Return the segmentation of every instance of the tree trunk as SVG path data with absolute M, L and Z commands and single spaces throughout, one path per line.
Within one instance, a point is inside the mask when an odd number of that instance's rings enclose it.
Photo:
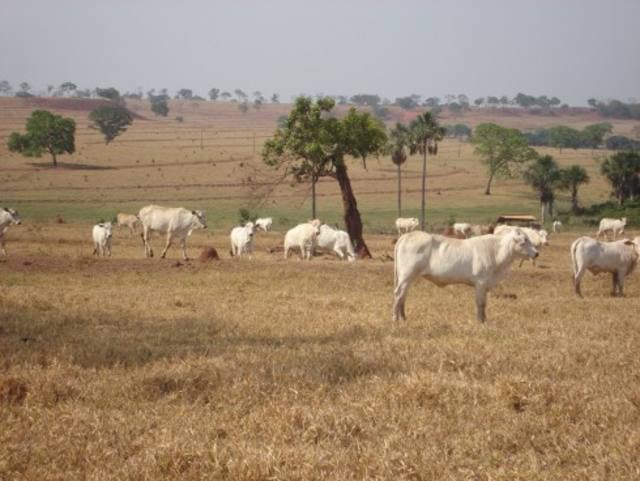
M 426 205 L 426 172 L 427 166 L 426 162 L 427 156 L 427 147 L 425 144 L 423 154 L 422 177 L 422 187 L 421 210 L 421 220 L 420 227 L 421 225 L 421 230 L 425 231 Z
M 311 201 L 312 214 L 311 219 L 315 219 L 317 218 L 316 205 L 316 188 L 317 178 L 314 176 L 312 176 L 312 203 Z
M 579 209 L 577 198 L 577 189 L 573 187 L 571 195 L 571 209 L 573 214 L 577 214 Z
M 51 156 L 52 156 L 53 166 L 53 167 L 57 167 L 57 158 L 55 153 L 54 152 L 50 152 Z
M 346 166 L 341 161 L 335 165 L 336 171 L 336 178 L 339 184 L 342 196 L 344 211 L 344 219 L 347 230 L 352 241 L 357 254 L 359 258 L 372 258 L 371 254 L 363 238 L 362 231 L 362 224 L 360 214 L 357 207 L 357 202 L 352 189 Z
M 490 195 L 491 193 L 491 184 L 494 176 L 494 172 L 492 171 L 490 174 L 487 184 L 484 194 L 486 195 Z
M 397 174 L 398 178 L 397 181 L 398 187 L 397 185 L 398 190 L 397 195 L 397 218 L 402 217 L 401 208 L 402 208 L 401 203 L 401 196 L 402 198 L 401 191 L 401 165 L 397 163 Z

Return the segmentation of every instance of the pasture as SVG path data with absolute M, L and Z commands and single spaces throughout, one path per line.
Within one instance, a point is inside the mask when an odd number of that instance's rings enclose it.
M 307 185 L 280 183 L 267 198 L 260 197 L 274 177 L 260 165 L 259 147 L 287 106 L 267 106 L 242 118 L 235 105 L 175 103 L 169 120 L 140 120 L 110 146 L 78 120 L 78 152 L 55 171 L 47 166 L 48 159 L 25 159 L 6 152 L 5 135 L 21 127 L 31 107 L 4 99 L 0 116 L 2 202 L 19 210 L 24 222 L 7 233 L 8 258 L 0 258 L 0 480 L 232 479 L 237 480 L 296 479 L 529 480 L 638 479 L 640 446 L 640 277 L 632 273 L 625 285 L 626 298 L 610 298 L 611 278 L 585 276 L 582 300 L 573 295 L 568 245 L 579 235 L 596 233 L 580 225 L 550 237 L 551 245 L 542 249 L 537 267 L 514 265 L 508 278 L 489 296 L 486 325 L 476 322 L 473 290 L 462 285 L 441 289 L 423 280 L 408 293 L 406 322 L 391 323 L 393 251 L 395 207 L 395 166 L 387 159 L 370 159 L 368 171 L 353 162 L 350 171 L 373 259 L 349 264 L 324 254 L 307 263 L 268 250 L 282 245 L 283 230 L 309 216 Z M 467 145 L 447 140 L 430 166 L 428 209 L 429 223 L 441 225 L 454 216 L 459 221 L 486 222 L 502 211 L 537 213 L 537 199 L 519 180 L 499 181 L 492 196 L 483 196 L 484 170 Z M 209 227 L 190 236 L 187 250 L 195 260 L 184 262 L 175 244 L 165 260 L 144 258 L 141 239 L 116 228 L 112 259 L 92 257 L 91 224 L 121 211 L 130 213 L 151 202 L 205 209 Z M 274 217 L 274 232 L 257 234 L 254 261 L 230 259 L 228 234 L 242 206 Z M 581 163 L 593 177 L 579 197 L 586 203 L 607 199 L 608 188 L 597 173 L 599 151 L 554 151 L 561 164 Z M 340 223 L 340 196 L 332 180 L 320 183 L 319 211 L 321 219 Z M 419 159 L 413 156 L 404 167 L 406 216 L 417 214 Z M 222 260 L 201 263 L 197 257 L 203 247 L 216 247 Z M 142 103 L 135 112 L 152 119 Z M 66 110 L 68 114 L 86 119 L 86 112 Z M 158 253 L 162 240 L 156 235 L 151 242 Z M 640 235 L 635 225 L 625 235 Z

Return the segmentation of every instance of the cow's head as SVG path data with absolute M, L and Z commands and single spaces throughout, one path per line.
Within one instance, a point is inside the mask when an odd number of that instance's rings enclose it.
M 525 258 L 535 258 L 539 256 L 538 250 L 534 247 L 529 238 L 521 229 L 515 228 L 506 233 L 504 237 L 510 244 L 511 249 L 517 256 Z
M 11 223 L 18 225 L 22 222 L 20 217 L 19 216 L 17 211 L 11 208 L 4 208 L 3 206 L 3 210 L 7 213 L 8 213 L 11 219 Z
M 624 217 L 620 219 L 622 223 L 623 226 L 626 226 L 627 222 L 627 218 L 625 217 Z
M 253 237 L 254 234 L 256 230 L 256 226 L 253 222 L 249 221 L 244 225 L 244 229 L 246 230 L 249 237 Z
M 545 229 L 541 229 L 538 231 L 538 235 L 540 236 L 542 243 L 542 245 L 546 245 L 545 246 L 549 245 L 548 236 L 549 238 L 549 234 Z
M 195 229 L 201 229 L 199 228 L 205 229 L 207 228 L 206 219 L 202 211 L 198 210 L 194 210 L 191 212 L 193 216 L 191 226 L 191 231 Z
M 315 236 L 319 236 L 320 234 L 320 230 L 322 223 L 323 222 L 319 219 L 313 219 L 308 221 L 314 228 L 314 234 Z
M 112 236 L 112 231 L 113 227 L 111 222 L 103 222 L 98 224 L 98 226 L 104 230 L 107 238 L 111 238 Z

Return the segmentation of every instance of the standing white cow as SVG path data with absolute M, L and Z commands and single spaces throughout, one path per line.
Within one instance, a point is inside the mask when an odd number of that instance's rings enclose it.
M 609 237 L 609 233 L 611 233 L 613 237 L 613 240 L 615 240 L 617 234 L 624 234 L 624 229 L 627 223 L 627 219 L 628 218 L 624 217 L 620 219 L 605 218 L 601 219 L 599 225 L 599 229 L 597 235 L 598 240 L 603 236 L 608 239 Z
M 467 238 L 471 237 L 472 233 L 472 225 L 469 223 L 454 223 L 453 226 L 454 233 L 457 234 L 461 235 Z
M 300 249 L 301 258 L 304 259 L 310 260 L 320 232 L 321 221 L 317 219 L 313 219 L 306 223 L 300 224 L 288 231 L 285 236 L 284 243 L 284 258 L 287 259 L 288 257 L 289 250 L 296 247 Z
M 194 230 L 207 228 L 205 216 L 202 212 L 198 210 L 190 211 L 184 208 L 172 208 L 153 205 L 149 205 L 141 209 L 138 215 L 143 227 L 142 239 L 144 244 L 146 257 L 153 257 L 153 251 L 150 244 L 150 236 L 152 231 L 166 234 L 166 243 L 161 258 L 164 258 L 169 247 L 174 239 L 180 240 L 184 260 L 188 260 L 186 249 L 186 238 L 191 235 Z
M 270 231 L 272 227 L 273 219 L 270 217 L 266 218 L 260 218 L 256 219 L 255 223 L 255 227 L 261 229 L 266 232 Z
M 231 255 L 240 258 L 244 253 L 248 254 L 249 258 L 252 259 L 254 247 L 254 236 L 256 228 L 253 222 L 248 222 L 243 226 L 234 227 L 230 233 L 231 251 Z
M 341 260 L 347 259 L 350 261 L 355 261 L 356 257 L 354 249 L 348 233 L 342 230 L 336 230 L 325 224 L 320 226 L 320 233 L 317 239 L 317 248 L 334 251 Z
M 112 226 L 111 222 L 106 222 L 104 223 L 100 223 L 93 226 L 92 233 L 94 248 L 93 255 L 107 256 L 111 256 L 112 232 Z
M 116 217 L 116 225 L 119 227 L 128 227 L 130 231 L 130 234 L 134 234 L 138 225 L 140 224 L 140 219 L 136 215 L 123 213 L 118 213 Z
M 418 218 L 396 218 L 395 225 L 399 235 L 400 234 L 410 232 L 418 228 L 419 224 Z
M 556 233 L 561 231 L 563 226 L 562 222 L 558 220 L 555 220 L 552 225 L 552 229 L 553 233 Z
M 633 241 L 626 239 L 613 242 L 603 242 L 584 236 L 574 241 L 571 246 L 571 253 L 575 293 L 582 298 L 580 282 L 587 269 L 594 275 L 601 273 L 611 273 L 613 280 L 612 296 L 623 295 L 624 278 L 633 272 L 637 264 L 640 253 L 640 237 L 636 237 Z
M 11 225 L 19 225 L 22 221 L 16 210 L 9 208 L 2 207 L 0 210 L 0 248 L 4 256 L 7 255 L 5 247 L 5 235 Z
M 440 287 L 451 284 L 465 284 L 475 287 L 475 295 L 478 321 L 484 322 L 486 318 L 486 302 L 487 292 L 495 287 L 506 274 L 512 262 L 517 258 L 533 258 L 538 256 L 538 251 L 522 231 L 516 229 L 499 236 L 490 234 L 461 240 L 420 232 L 413 232 L 402 236 L 395 245 L 394 266 L 394 293 L 393 320 L 406 319 L 405 310 L 405 302 L 408 288 L 421 275 Z

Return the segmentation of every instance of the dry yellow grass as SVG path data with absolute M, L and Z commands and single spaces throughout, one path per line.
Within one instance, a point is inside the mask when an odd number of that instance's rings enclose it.
M 639 333 L 640 283 L 636 275 L 627 281 L 626 298 L 609 298 L 610 278 L 589 276 L 584 284 L 585 300 L 572 296 L 568 247 L 576 234 L 558 234 L 543 252 L 538 267 L 518 267 L 490 297 L 486 326 L 474 321 L 473 293 L 464 285 L 442 289 L 419 281 L 408 295 L 408 322 L 395 325 L 390 321 L 392 281 L 392 236 L 372 236 L 369 241 L 375 260 L 347 264 L 323 256 L 306 263 L 267 253 L 267 248 L 281 243 L 281 233 L 259 234 L 256 260 L 239 262 L 228 257 L 227 235 L 198 232 L 190 238 L 190 254 L 195 257 L 203 246 L 214 245 L 224 258 L 220 262 L 176 264 L 180 251 L 171 249 L 167 260 L 143 259 L 140 241 L 117 230 L 112 259 L 90 258 L 89 230 L 82 225 L 28 224 L 10 230 L 9 257 L 0 267 L 0 479 L 42 480 L 108 479 L 478 479 L 507 480 L 638 479 L 640 442 Z

